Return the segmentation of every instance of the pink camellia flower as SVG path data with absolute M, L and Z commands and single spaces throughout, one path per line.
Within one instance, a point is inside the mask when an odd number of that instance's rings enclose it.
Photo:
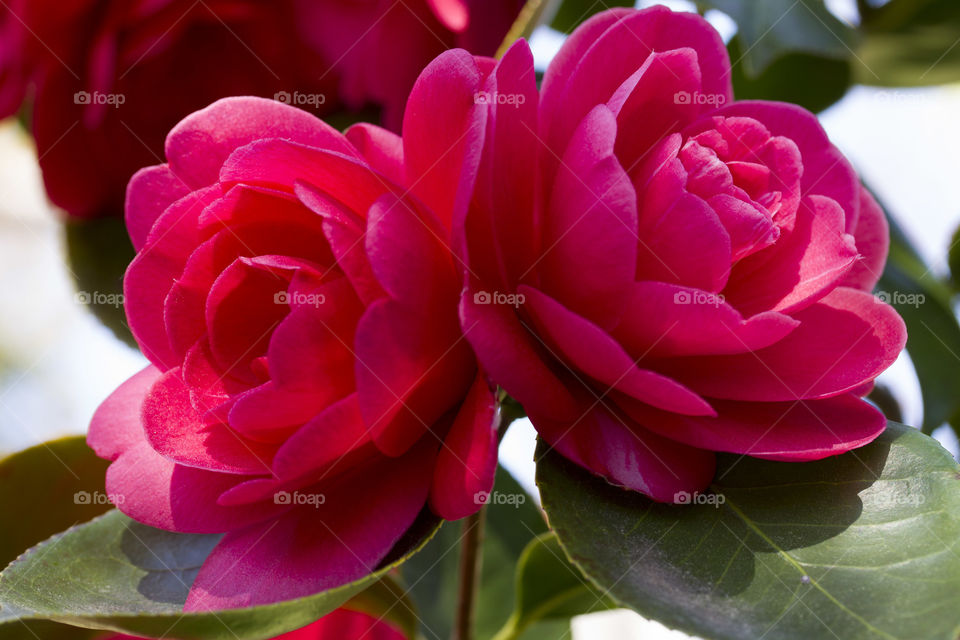
M 387 622 L 375 618 L 365 613 L 344 609 L 338 609 L 306 627 L 277 636 L 274 640 L 404 640 L 404 635 Z M 139 640 L 134 636 L 120 634 L 106 637 L 102 640 Z
M 470 277 L 461 308 L 462 324 L 479 360 L 492 379 L 522 403 L 543 439 L 560 453 L 613 483 L 667 502 L 708 486 L 715 472 L 715 452 L 730 452 L 773 460 L 806 461 L 841 453 L 872 441 L 886 426 L 882 414 L 862 399 L 876 376 L 893 362 L 905 344 L 905 326 L 895 311 L 870 294 L 887 256 L 887 229 L 882 212 L 811 114 L 788 103 L 732 102 L 729 61 L 721 38 L 700 16 L 659 8 L 605 11 L 587 22 L 569 38 L 546 72 L 539 107 L 529 50 L 521 43 L 510 49 L 497 72 L 481 80 L 461 73 L 462 92 L 483 91 L 489 94 L 484 167 L 466 226 Z
M 117 215 L 122 209 L 125 185 L 136 170 L 161 159 L 165 134 L 186 115 L 220 98 L 235 95 L 270 96 L 321 115 L 342 108 L 383 107 L 386 126 L 399 128 L 407 94 L 424 65 L 449 46 L 468 46 L 477 54 L 492 55 L 523 3 L 519 0 L 485 0 L 482 12 L 474 0 L 368 0 L 124 0 L 9 0 L 0 4 L 0 118 L 15 113 L 25 98 L 32 104 L 31 124 L 49 198 L 75 217 Z
M 303 596 L 357 579 L 375 569 L 427 505 L 437 516 L 456 520 L 479 509 L 475 494 L 491 489 L 496 461 L 496 400 L 461 333 L 457 312 L 463 272 L 448 247 L 452 224 L 463 217 L 469 189 L 470 155 L 454 151 L 441 158 L 432 149 L 443 137 L 420 135 L 445 122 L 430 106 L 436 80 L 427 78 L 412 92 L 405 125 L 413 134 L 404 139 L 372 125 L 357 125 L 343 135 L 304 111 L 260 98 L 227 98 L 183 120 L 166 139 L 167 164 L 141 170 L 131 181 L 127 199 L 127 226 L 138 253 L 125 275 L 125 306 L 131 329 L 151 365 L 125 383 L 96 411 L 87 441 L 99 455 L 113 461 L 106 478 L 108 491 L 121 511 L 148 525 L 179 532 L 226 533 L 200 570 L 185 606 L 189 611 L 236 607 Z

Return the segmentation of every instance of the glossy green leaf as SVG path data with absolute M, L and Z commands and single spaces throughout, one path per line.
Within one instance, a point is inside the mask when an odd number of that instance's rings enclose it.
M 30 547 L 58 532 L 96 517 L 111 508 L 104 489 L 104 476 L 108 463 L 95 456 L 82 437 L 69 437 L 39 445 L 14 454 L 0 461 L 0 512 L 3 522 L 16 525 L 0 526 L 0 567 L 4 567 Z M 45 621 L 16 622 L 3 628 L 1 636 L 6 640 L 85 640 L 95 635 L 91 631 Z
M 955 0 L 892 0 L 881 7 L 864 10 L 862 18 L 862 41 L 857 52 L 861 64 L 854 65 L 857 82 L 887 86 L 921 86 L 947 83 L 960 81 L 960 3 Z
M 851 86 L 852 79 L 851 62 L 846 59 L 820 56 L 804 52 L 787 52 L 773 60 L 768 66 L 755 75 L 747 72 L 746 64 L 736 64 L 732 65 L 732 78 L 736 99 L 758 99 L 792 102 L 815 112 L 819 112 L 840 100 Z M 742 59 L 744 47 L 739 37 L 734 37 L 727 46 L 732 62 Z
M 877 383 L 867 396 L 867 399 L 877 406 L 890 421 L 903 422 L 903 413 L 899 403 L 890 390 L 886 385 Z
M 16 526 L 0 526 L 0 567 L 4 567 L 30 547 L 47 538 L 74 525 L 90 520 L 112 508 L 104 488 L 104 479 L 108 462 L 100 459 L 87 446 L 83 437 L 69 437 L 39 445 L 14 454 L 0 461 L 0 513 L 5 524 L 14 522 Z
M 570 564 L 554 533 L 547 533 L 539 536 L 528 544 L 517 565 L 516 590 L 516 604 L 513 613 L 505 626 L 497 635 L 495 640 L 515 640 L 521 637 L 524 631 L 537 623 L 553 620 L 568 621 L 571 617 L 616 607 L 615 603 L 586 579 L 576 567 Z
M 804 53 L 821 58 L 847 60 L 852 54 L 852 47 L 856 39 L 856 32 L 849 26 L 837 19 L 826 7 L 823 0 L 706 0 L 698 4 L 722 11 L 737 23 L 737 36 L 742 46 L 743 55 L 733 60 L 734 64 L 744 65 L 747 76 L 756 78 L 777 59 L 790 53 Z
M 951 305 L 951 293 L 946 284 L 939 279 L 923 261 L 894 220 L 888 216 L 891 228 L 890 254 L 882 277 L 877 287 L 877 294 L 895 307 L 905 321 L 908 332 L 907 350 L 913 362 L 920 384 L 924 407 L 923 432 L 929 433 L 946 422 L 960 410 L 960 357 L 960 327 Z
M 550 522 L 569 557 L 616 600 L 671 627 L 716 640 L 841 638 L 845 640 L 955 640 L 960 629 L 960 467 L 936 441 L 913 428 L 893 423 L 873 444 L 817 463 L 782 463 L 721 454 L 715 484 L 692 505 L 665 505 L 611 485 L 541 445 L 538 454 L 538 484 Z
M 481 581 L 478 596 L 476 626 L 478 640 L 488 640 L 503 626 L 513 606 L 514 598 L 515 566 L 528 543 L 538 535 L 546 531 L 546 524 L 535 502 L 504 469 L 499 468 L 492 497 L 488 504 L 482 551 Z M 424 550 L 404 564 L 402 571 L 422 617 L 425 637 L 434 640 L 449 638 L 452 630 L 457 593 L 460 540 L 463 532 L 460 522 L 446 523 Z M 552 640 L 561 634 L 542 636 L 543 640 Z M 538 638 L 532 628 L 529 639 Z
M 366 613 L 375 618 L 385 621 L 395 628 L 401 631 L 408 640 L 418 639 L 420 620 L 416 606 L 409 594 L 409 589 L 398 580 L 398 575 L 395 570 L 345 603 L 343 608 Z
M 423 517 L 391 553 L 390 562 L 368 577 L 342 587 L 302 598 L 263 606 L 203 613 L 182 613 L 188 590 L 204 559 L 220 538 L 215 535 L 177 534 L 147 527 L 114 510 L 94 520 L 64 532 L 31 549 L 0 574 L 0 631 L 3 623 L 14 624 L 17 619 L 48 619 L 73 625 L 122 631 L 145 636 L 177 638 L 183 640 L 262 640 L 307 625 L 338 607 L 371 586 L 420 547 L 438 526 L 432 516 Z

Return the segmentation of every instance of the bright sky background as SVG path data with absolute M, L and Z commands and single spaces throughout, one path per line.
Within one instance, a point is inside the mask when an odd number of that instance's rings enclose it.
M 13 451 L 62 434 L 83 433 L 96 406 L 121 382 L 144 365 L 143 357 L 117 340 L 74 300 L 73 286 L 62 256 L 62 231 L 43 194 L 34 152 L 27 137 L 10 122 L 0 125 L 0 309 L 0 453 Z M 857 86 L 840 102 L 822 115 L 822 122 L 832 138 L 889 206 L 937 273 L 946 271 L 945 256 L 952 233 L 960 222 L 960 203 L 957 198 L 960 96 L 959 87 L 906 90 L 882 90 Z M 576 639 L 601 638 L 662 640 L 688 637 L 625 612 L 614 612 L 575 621 Z M 532 491 L 534 432 L 526 420 L 510 429 L 501 449 L 503 463 Z M 918 424 L 922 417 L 919 390 L 908 358 L 904 357 L 883 377 L 895 389 L 910 424 Z M 563 41 L 560 35 L 540 29 L 531 40 L 538 62 L 546 63 Z M 840 17 L 849 16 L 853 0 L 827 2 Z M 958 443 L 947 428 L 936 434 L 956 456 Z M 723 16 L 712 16 L 721 32 L 730 35 L 733 25 Z M 669 2 L 673 7 L 689 8 L 689 2 Z

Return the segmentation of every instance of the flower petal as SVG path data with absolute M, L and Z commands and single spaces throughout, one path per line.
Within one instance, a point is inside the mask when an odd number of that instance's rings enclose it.
M 715 417 L 691 417 L 652 411 L 642 405 L 620 403 L 624 410 L 645 427 L 663 436 L 692 446 L 714 451 L 723 451 L 765 459 L 798 462 L 814 460 L 843 453 L 869 443 L 886 429 L 886 418 L 875 407 L 851 394 L 843 394 L 834 398 L 776 403 L 722 401 L 714 400 L 712 404 L 719 414 Z
M 125 451 L 143 441 L 144 437 L 143 425 L 141 419 L 141 407 L 146 396 L 152 386 L 162 374 L 155 366 L 149 365 L 120 385 L 97 409 L 91 421 L 87 438 L 87 443 L 99 457 L 113 461 Z
M 724 294 L 729 302 L 746 316 L 770 310 L 789 313 L 803 308 L 831 291 L 853 266 L 858 256 L 853 237 L 844 232 L 844 213 L 834 200 L 821 196 L 810 196 L 801 202 L 794 228 L 780 237 L 775 245 L 745 258 L 735 266 Z
M 767 312 L 745 319 L 739 312 L 717 295 L 685 287 L 659 282 L 642 281 L 635 283 L 629 296 L 623 317 L 612 335 L 633 357 L 648 356 L 652 358 L 691 355 L 711 355 L 749 352 L 772 345 L 786 336 L 800 323 L 796 320 L 778 312 Z
M 269 475 L 271 471 L 270 465 L 275 449 L 245 439 L 221 423 L 206 423 L 192 405 L 188 390 L 181 378 L 181 371 L 177 368 L 164 373 L 153 385 L 144 400 L 142 410 L 143 424 L 147 440 L 158 453 L 181 465 L 225 473 L 256 475 Z
M 861 187 L 861 197 L 860 212 L 856 227 L 853 233 L 860 258 L 844 278 L 842 285 L 868 291 L 873 290 L 882 274 L 885 266 L 889 249 L 889 226 L 883 210 L 866 188 Z
M 488 298 L 489 292 L 481 291 L 478 283 L 471 280 L 461 300 L 460 307 L 461 322 L 464 334 L 474 350 L 484 370 L 526 408 L 554 420 L 575 419 L 577 415 L 577 406 L 565 385 L 546 363 L 552 357 L 535 340 L 531 332 L 522 322 L 513 308 L 502 304 L 495 304 Z
M 838 396 L 872 380 L 894 362 L 905 344 L 906 330 L 903 321 L 893 308 L 865 292 L 841 286 L 816 303 L 792 315 L 802 323 L 782 340 L 771 346 L 748 354 L 665 359 L 656 363 L 655 367 L 709 397 L 762 402 L 777 402 Z
M 404 156 L 410 188 L 438 217 L 446 229 L 454 229 L 456 220 L 461 227 L 472 194 L 481 157 L 486 121 L 486 108 L 475 98 L 482 82 L 481 74 L 474 57 L 462 50 L 452 50 L 440 55 L 423 70 L 409 96 L 403 123 Z
M 227 533 L 203 564 L 187 599 L 185 611 L 210 611 L 264 604 L 302 597 L 354 581 L 372 572 L 415 520 L 426 502 L 436 448 L 432 443 L 425 443 L 399 459 L 382 458 L 339 479 L 336 486 L 323 486 L 323 504 L 296 507 L 275 520 Z
M 570 460 L 605 478 L 610 483 L 640 492 L 659 502 L 677 502 L 680 492 L 693 493 L 705 489 L 713 479 L 716 464 L 713 452 L 690 447 L 650 432 L 628 418 L 613 414 L 602 406 L 593 406 L 574 424 L 552 422 L 531 414 L 531 419 L 541 436 L 556 450 Z
M 158 165 L 142 169 L 132 176 L 126 191 L 125 212 L 125 222 L 135 250 L 139 251 L 143 248 L 148 234 L 154 223 L 169 206 L 189 193 L 190 189 L 185 182 L 173 173 L 167 165 Z
M 356 362 L 355 373 L 362 412 L 377 445 L 387 455 L 397 456 L 408 449 L 442 416 L 459 403 L 473 381 L 475 370 L 472 353 L 454 318 L 447 319 L 443 314 L 424 315 L 389 298 L 372 304 L 361 319 L 356 332 Z
M 634 278 L 637 258 L 637 194 L 614 153 L 617 125 L 614 114 L 602 104 L 588 114 L 571 140 L 552 190 L 549 208 L 544 221 L 543 250 L 540 270 L 543 288 L 567 307 L 604 328 L 615 325 L 623 308 L 626 294 Z
M 548 341 L 555 345 L 555 357 L 611 389 L 617 389 L 637 399 L 664 410 L 693 415 L 714 415 L 713 410 L 705 400 L 685 386 L 657 372 L 642 368 L 605 332 L 594 324 L 570 311 L 545 294 L 533 288 L 524 286 L 520 288 L 537 326 Z
M 348 154 L 354 154 L 352 147 L 340 133 L 319 119 L 303 110 L 268 99 L 249 97 L 232 97 L 222 99 L 188 116 L 172 129 L 166 140 L 165 153 L 172 170 L 194 189 L 208 186 L 217 182 L 222 166 L 234 150 L 256 140 L 267 138 L 280 138 L 298 141 L 303 144 L 335 150 Z
M 458 413 L 438 455 L 430 496 L 430 505 L 435 513 L 446 520 L 457 520 L 476 512 L 483 503 L 478 498 L 478 494 L 490 491 L 493 486 L 497 463 L 498 435 L 497 403 L 495 395 L 484 376 L 479 374 Z

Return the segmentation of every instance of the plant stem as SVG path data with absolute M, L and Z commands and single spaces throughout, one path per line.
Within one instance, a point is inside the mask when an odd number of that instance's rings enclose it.
M 454 631 L 453 640 L 474 640 L 474 624 L 476 600 L 479 583 L 482 557 L 480 553 L 482 546 L 486 507 L 484 506 L 476 513 L 466 518 L 463 522 L 463 534 L 461 542 L 461 551 L 459 573 L 459 586 L 458 601 Z
M 495 55 L 495 59 L 500 59 L 513 43 L 520 38 L 529 38 L 534 29 L 539 25 L 543 24 L 552 19 L 560 4 L 559 0 L 527 0 L 497 51 Z

